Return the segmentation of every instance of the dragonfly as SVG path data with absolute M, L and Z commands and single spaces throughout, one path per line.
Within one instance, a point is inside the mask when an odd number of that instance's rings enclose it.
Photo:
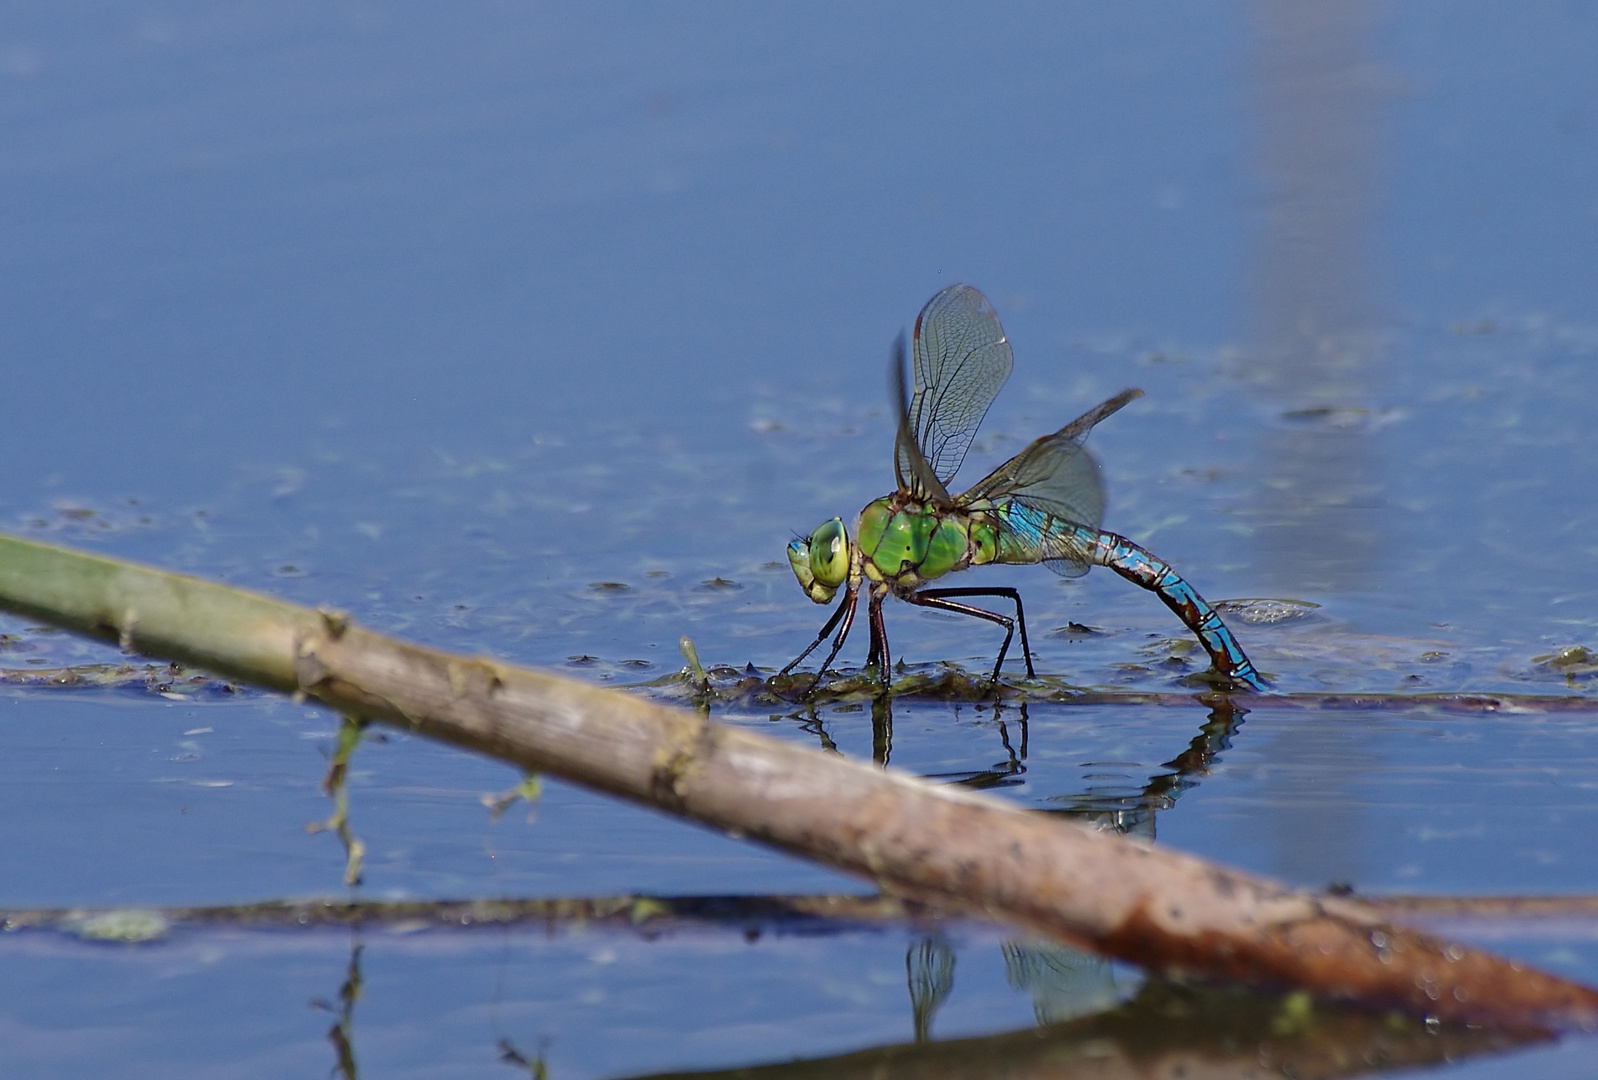
M 907 394 L 904 334 L 894 342 L 890 371 L 892 407 L 897 417 L 895 461 L 896 490 L 869 503 L 858 515 L 853 535 L 838 516 L 788 544 L 787 557 L 799 584 L 816 604 L 830 603 L 841 589 L 844 595 L 811 644 L 778 674 L 787 675 L 837 630 L 816 684 L 844 647 L 861 597 L 867 597 L 870 643 L 867 662 L 889 681 L 890 657 L 882 606 L 889 595 L 918 606 L 984 619 L 1006 630 L 991 677 L 995 687 L 1017 628 L 1028 678 L 1036 678 L 1020 593 L 1009 587 L 927 587 L 930 583 L 967 568 L 989 564 L 1042 564 L 1063 577 L 1077 577 L 1100 565 L 1155 593 L 1198 638 L 1219 674 L 1232 688 L 1260 691 L 1267 685 L 1217 612 L 1169 564 L 1125 537 L 1099 529 L 1106 503 L 1098 463 L 1082 444 L 1096 425 L 1144 393 L 1127 388 L 1051 434 L 1040 437 L 961 494 L 951 495 L 947 486 L 959 470 L 985 416 L 1011 372 L 1014 355 L 993 307 L 977 288 L 957 283 L 937 293 L 917 316 L 913 332 L 913 393 Z M 1014 603 L 1014 617 L 964 602 L 981 596 Z

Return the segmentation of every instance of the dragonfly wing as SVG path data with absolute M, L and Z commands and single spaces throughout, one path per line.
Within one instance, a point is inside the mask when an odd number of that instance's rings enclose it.
M 1089 550 L 1104 512 L 1104 497 L 1099 465 L 1068 428 L 1040 438 L 955 500 L 958 506 L 991 505 L 998 511 L 1001 561 L 1022 562 L 1040 561 L 1054 572 L 1071 578 L 1086 573 L 1090 565 Z
M 896 456 L 895 460 L 896 478 L 900 490 L 945 507 L 951 505 L 951 499 L 944 484 L 934 472 L 917 443 L 909 417 L 905 372 L 905 340 L 902 332 L 896 337 L 890 362 L 890 394 L 897 416 Z
M 914 330 L 914 391 L 907 410 L 913 440 L 941 486 L 956 474 L 983 418 L 1009 375 L 1014 362 L 1011 349 L 992 304 L 976 289 L 959 283 L 936 294 L 919 313 Z M 908 444 L 901 440 L 896 461 L 901 478 L 915 476 Z
M 1094 407 L 1060 430 L 1057 435 L 1079 442 L 1083 441 L 1096 425 L 1134 400 L 1142 396 L 1144 392 L 1137 388 L 1130 388 Z

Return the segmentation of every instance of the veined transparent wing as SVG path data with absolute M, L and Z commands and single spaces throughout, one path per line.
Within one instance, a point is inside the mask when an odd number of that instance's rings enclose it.
M 1056 434 L 1080 443 L 1085 440 L 1096 425 L 1134 400 L 1144 395 L 1144 391 L 1138 388 L 1129 388 L 1089 410 L 1061 429 Z
M 977 289 L 960 283 L 942 290 L 928 302 L 917 318 L 913 337 L 914 391 L 908 406 L 908 428 L 933 474 L 944 485 L 956 474 L 983 419 L 1014 366 L 1012 352 L 994 308 Z M 901 433 L 896 455 L 896 467 L 900 488 L 924 497 L 930 495 L 916 479 L 911 456 Z
M 935 475 L 916 442 L 910 424 L 905 374 L 905 340 L 902 331 L 895 339 L 890 362 L 890 394 L 896 414 L 897 429 L 896 446 L 896 473 L 900 490 L 910 492 L 920 499 L 941 507 L 951 507 L 953 502 L 943 482 Z

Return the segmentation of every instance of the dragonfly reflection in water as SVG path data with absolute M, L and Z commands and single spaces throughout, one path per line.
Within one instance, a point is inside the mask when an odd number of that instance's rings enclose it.
M 1200 639 L 1218 673 L 1235 687 L 1263 691 L 1264 682 L 1216 611 L 1164 561 L 1122 536 L 1098 530 L 1105 502 L 1097 463 L 1082 445 L 1094 426 L 1143 393 L 1132 388 L 1100 404 L 1055 433 L 1041 437 L 961 495 L 950 495 L 946 486 L 958 470 L 985 415 L 1012 370 L 1012 352 L 993 307 L 977 289 L 958 283 L 934 295 L 918 316 L 913 334 L 914 392 L 906 399 L 904 335 L 895 342 L 892 367 L 898 428 L 895 466 L 898 489 L 868 504 L 859 515 L 853 539 L 836 516 L 788 547 L 788 559 L 800 584 L 816 603 L 829 603 L 841 587 L 845 595 L 810 646 L 779 673 L 790 672 L 837 628 L 832 648 L 817 677 L 817 684 L 847 639 L 862 591 L 867 595 L 870 645 L 867 663 L 889 680 L 890 658 L 881 605 L 889 594 L 917 605 L 974 616 L 1006 628 L 993 674 L 995 684 L 1018 624 L 1028 677 L 1035 677 L 1020 594 L 1006 587 L 923 588 L 928 583 L 973 565 L 1042 563 L 1060 575 L 1074 578 L 1099 564 L 1156 593 Z M 998 597 L 1015 603 L 1015 619 L 952 598 Z

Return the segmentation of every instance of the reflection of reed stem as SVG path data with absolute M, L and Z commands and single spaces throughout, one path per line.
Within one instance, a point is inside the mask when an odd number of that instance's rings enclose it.
M 1152 981 L 1124 1005 L 1066 1021 L 983 1037 L 877 1047 L 837 1056 L 700 1072 L 669 1074 L 670 1080 L 941 1080 L 1031 1077 L 1145 1080 L 1149 1077 L 1194 1076 L 1236 1078 L 1269 1076 L 1334 1078 L 1368 1076 L 1496 1054 L 1539 1039 L 1473 1029 L 1441 1027 L 1314 1005 L 1302 995 L 1272 998 Z
M 363 946 L 358 943 L 353 946 L 345 977 L 338 994 L 339 1004 L 337 1008 L 325 1001 L 312 1002 L 314 1006 L 334 1014 L 336 1018 L 334 1025 L 329 1029 L 328 1038 L 335 1050 L 336 1062 L 333 1073 L 345 1080 L 358 1080 L 359 1072 L 355 1058 L 353 1032 L 354 1009 L 362 994 L 362 979 L 360 962 Z
M 1255 35 L 1253 94 L 1257 124 L 1255 168 L 1266 193 L 1255 239 L 1249 300 L 1256 373 L 1285 419 L 1367 415 L 1376 342 L 1373 327 L 1371 223 L 1379 198 L 1378 153 L 1381 99 L 1373 55 L 1377 12 L 1370 0 L 1256 1 L 1248 7 Z M 1260 450 L 1258 504 L 1251 516 L 1264 578 L 1275 590 L 1294 595 L 1345 593 L 1371 587 L 1383 538 L 1373 510 L 1380 488 L 1380 461 L 1367 425 L 1293 422 L 1267 432 Z
M 649 939 L 673 932 L 834 935 L 891 927 L 922 933 L 956 924 L 959 918 L 914 903 L 883 895 L 814 894 L 695 897 L 632 896 L 530 899 L 409 901 L 285 900 L 234 905 L 140 909 L 0 909 L 0 925 L 6 932 L 39 931 L 62 932 L 94 939 L 114 939 L 103 928 L 114 924 L 115 916 L 141 916 L 123 921 L 140 929 L 139 937 L 117 936 L 115 940 L 153 939 L 170 933 L 203 932 L 208 929 L 253 930 L 399 929 L 407 932 L 459 932 L 519 926 L 544 932 L 591 931 L 626 933 Z M 1598 895 L 1528 896 L 1396 896 L 1363 896 L 1364 904 L 1394 917 L 1444 921 L 1465 920 L 1500 931 L 1534 931 L 1538 925 L 1554 921 L 1598 924 Z
M 931 1042 L 932 1023 L 938 1010 L 952 991 L 956 959 L 954 950 L 944 940 L 928 937 L 912 945 L 906 955 L 907 988 L 911 1000 L 915 1043 Z

